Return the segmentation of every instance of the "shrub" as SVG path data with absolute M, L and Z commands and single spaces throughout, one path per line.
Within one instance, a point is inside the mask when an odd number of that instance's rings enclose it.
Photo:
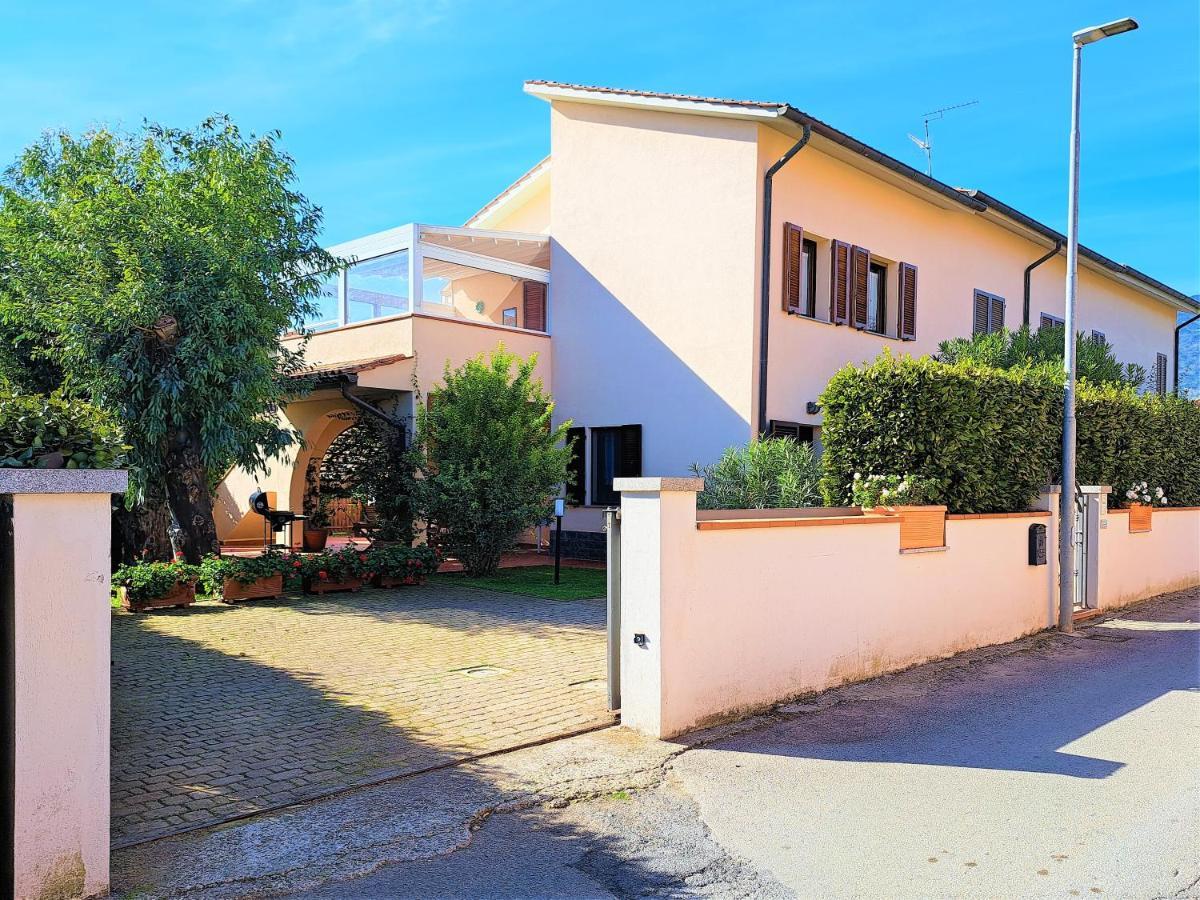
M 399 578 L 409 577 L 420 578 L 435 573 L 439 564 L 438 556 L 434 548 L 424 545 L 413 547 L 398 545 L 381 545 L 372 548 L 366 552 L 366 566 L 371 573 L 386 577 Z
M 551 498 L 568 478 L 567 465 L 572 451 L 563 445 L 569 422 L 552 427 L 553 403 L 533 374 L 536 358 L 521 359 L 500 346 L 486 360 L 482 354 L 453 371 L 447 364 L 442 386 L 436 389 L 427 408 L 419 409 L 417 440 L 412 459 L 420 477 L 414 480 L 413 495 L 424 520 L 436 526 L 447 551 L 456 556 L 471 576 L 493 574 L 504 551 L 514 546 L 517 536 L 543 518 Z
M 288 558 L 287 564 L 293 573 L 297 573 L 311 580 L 339 582 L 357 578 L 368 577 L 372 574 L 367 563 L 366 552 L 350 545 L 339 550 L 322 552 L 317 554 L 294 555 Z
M 692 472 L 705 480 L 704 490 L 698 495 L 697 504 L 700 509 L 751 509 L 807 507 L 819 505 L 821 501 L 820 487 L 821 465 L 811 445 L 784 438 L 753 440 L 745 446 L 727 448 L 717 462 L 707 466 L 692 465 Z
M 293 568 L 290 558 L 279 552 L 268 552 L 260 555 L 251 557 L 215 556 L 204 557 L 200 565 L 200 579 L 206 593 L 215 595 L 222 593 L 225 580 L 233 580 L 244 585 L 279 574 L 289 574 Z
M 847 366 L 834 375 L 820 399 L 824 414 L 822 433 L 824 472 L 822 484 L 829 505 L 845 505 L 852 502 L 853 473 L 906 473 L 930 480 L 931 501 L 945 504 L 953 512 L 975 513 L 1026 509 L 1052 475 L 1048 464 L 1058 448 L 1061 425 L 1061 391 L 1057 380 L 1049 371 L 1024 369 L 997 370 L 970 363 L 944 364 L 930 358 L 896 358 L 886 353 L 866 367 Z
M 122 440 L 122 432 L 112 417 L 93 405 L 77 400 L 68 400 L 59 395 L 19 395 L 0 386 L 0 467 L 35 468 L 112 468 L 124 465 L 126 448 Z
M 167 594 L 181 584 L 193 583 L 199 579 L 201 574 L 200 568 L 182 561 L 142 563 L 119 567 L 112 577 L 112 585 L 125 588 L 131 602 L 149 601 Z
M 937 484 L 930 479 L 912 475 L 883 475 L 873 474 L 864 476 L 859 473 L 854 473 L 852 485 L 852 499 L 854 505 L 866 509 L 883 506 L 924 505 L 935 503 L 937 496 Z

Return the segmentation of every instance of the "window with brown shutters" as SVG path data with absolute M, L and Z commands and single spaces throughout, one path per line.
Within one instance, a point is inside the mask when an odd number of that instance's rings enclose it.
M 813 444 L 814 440 L 814 426 L 780 420 L 770 420 L 767 434 L 767 438 L 786 438 L 801 443 Z
M 1042 313 L 1039 320 L 1039 330 L 1042 328 L 1047 328 L 1060 327 L 1065 324 L 1063 320 L 1050 314 Z
M 850 245 L 834 239 L 831 243 L 830 320 L 835 324 L 849 324 L 850 277 Z
M 851 248 L 850 267 L 850 278 L 851 306 L 853 317 L 852 325 L 859 329 L 868 327 L 869 304 L 870 256 L 869 250 L 855 245 Z
M 540 282 L 526 280 L 523 284 L 523 326 L 527 329 L 544 332 L 546 328 L 546 285 Z
M 586 501 L 586 430 L 581 427 L 573 427 L 568 429 L 566 439 L 566 446 L 572 453 L 568 467 L 569 476 L 566 495 L 569 503 L 576 506 L 584 506 Z
M 1097 344 L 1103 346 L 1107 345 L 1106 335 L 1101 331 L 1092 329 L 1090 336 L 1092 341 Z
M 899 281 L 898 336 L 903 340 L 914 340 L 916 335 L 917 277 L 917 266 L 907 263 L 899 263 Z
M 802 295 L 804 291 L 803 264 L 803 247 L 804 241 L 802 228 L 791 223 L 784 223 L 783 284 L 782 304 L 784 312 L 791 314 L 802 314 Z
M 1165 353 L 1156 353 L 1155 374 L 1156 392 L 1160 395 L 1166 395 L 1167 391 L 1168 373 L 1168 359 Z
M 1006 302 L 1004 298 L 981 290 L 975 290 L 973 301 L 973 334 L 985 334 L 1001 331 L 1004 327 Z

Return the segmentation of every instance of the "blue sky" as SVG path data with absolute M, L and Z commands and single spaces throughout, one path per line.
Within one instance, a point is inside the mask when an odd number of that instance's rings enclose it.
M 537 78 L 790 103 L 918 168 L 924 160 L 905 135 L 919 132 L 924 111 L 970 100 L 981 101 L 934 124 L 935 176 L 956 185 L 980 188 L 1060 230 L 1064 227 L 1071 31 L 1128 14 L 1139 18 L 1142 29 L 1085 50 L 1082 242 L 1190 293 L 1200 293 L 1200 3 L 1185 2 L 1013 2 L 1005 4 L 854 2 L 733 4 L 667 3 L 420 2 L 373 0 L 207 0 L 197 3 L 7 3 L 0 38 L 0 159 L 6 164 L 44 129 L 82 130 L 97 123 L 135 127 L 145 118 L 185 127 L 213 112 L 226 112 L 248 130 L 279 129 L 298 166 L 301 189 L 326 211 L 326 240 L 333 242 L 415 220 L 456 225 L 548 151 L 548 107 L 520 91 L 524 79 Z

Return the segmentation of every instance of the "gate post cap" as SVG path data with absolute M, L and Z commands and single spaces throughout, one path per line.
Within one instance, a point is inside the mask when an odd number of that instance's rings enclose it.
M 614 490 L 621 492 L 701 492 L 705 486 L 703 478 L 688 476 L 659 477 L 623 477 L 615 478 L 613 482 Z

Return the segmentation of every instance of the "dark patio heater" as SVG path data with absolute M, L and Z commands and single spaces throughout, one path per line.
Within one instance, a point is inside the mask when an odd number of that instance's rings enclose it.
M 249 498 L 252 510 L 264 518 L 264 546 L 265 550 L 280 549 L 290 549 L 294 542 L 293 528 L 296 521 L 306 519 L 303 515 L 287 510 L 271 509 L 267 493 L 257 489 Z M 274 536 L 283 531 L 284 527 L 288 528 L 288 544 L 280 544 L 274 540 Z

